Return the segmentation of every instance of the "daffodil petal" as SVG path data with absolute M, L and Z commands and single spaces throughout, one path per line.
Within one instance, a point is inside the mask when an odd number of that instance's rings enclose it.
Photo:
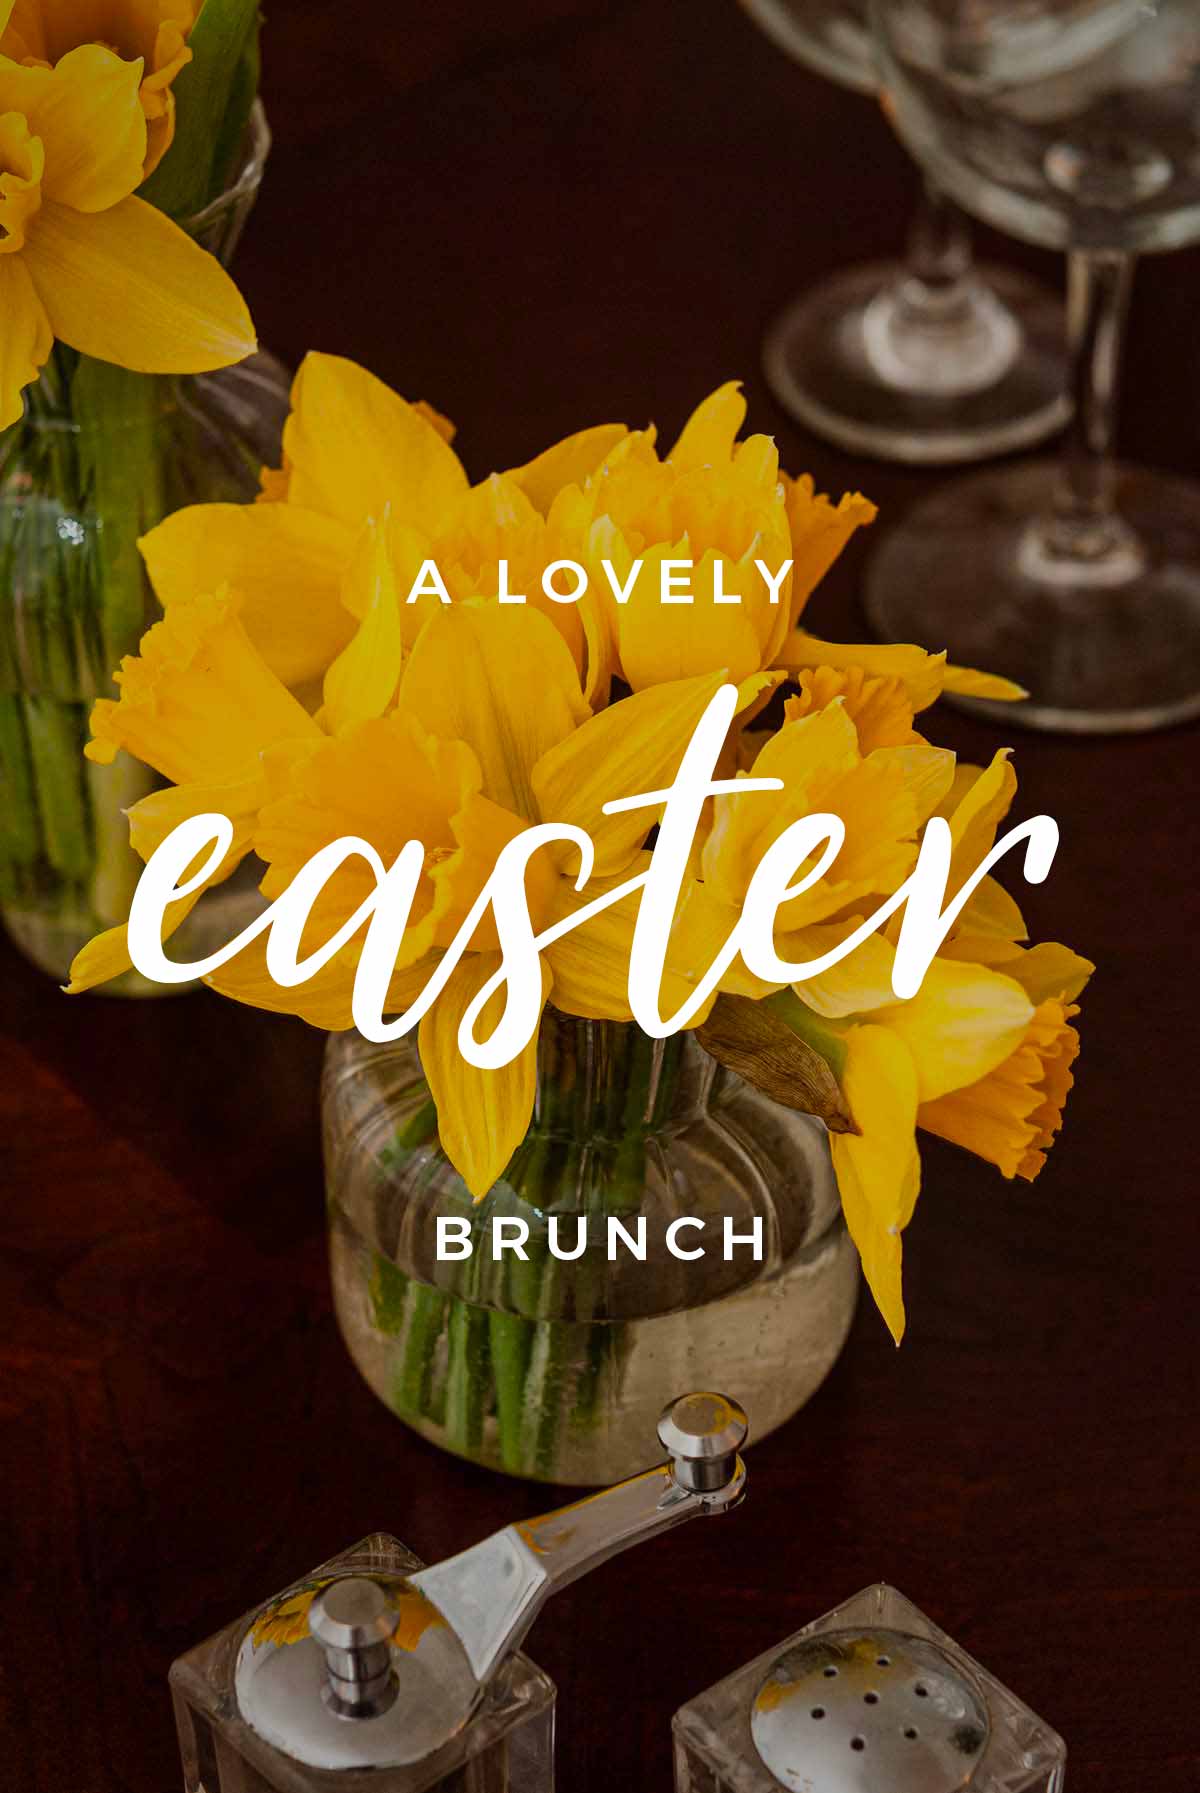
M 83 353 L 142 372 L 197 372 L 229 365 L 254 352 L 256 344 L 251 318 L 236 286 L 217 261 L 153 206 L 132 195 L 103 212 L 85 214 L 49 200 L 43 204 L 23 253 L 56 336 Z
M 75 956 L 70 967 L 68 983 L 63 987 L 67 995 L 82 994 L 111 981 L 133 969 L 129 949 L 127 924 L 108 929 L 94 937 Z M 171 905 L 164 916 L 163 939 L 167 938 L 187 917 L 198 902 L 202 893 L 196 893 Z
M 635 890 L 555 941 L 545 952 L 553 973 L 555 1008 L 583 1018 L 629 1021 L 632 1017 L 628 988 L 630 953 L 641 900 L 641 890 Z M 695 929 L 677 929 L 671 939 L 660 987 L 659 1008 L 664 1016 L 674 1015 L 689 999 L 697 983 L 737 918 L 735 914 L 711 953 L 697 965 L 687 959 L 698 938 Z M 584 890 L 577 893 L 567 881 L 560 881 L 557 909 L 561 920 L 626 882 L 635 870 L 643 870 L 650 860 L 647 853 L 620 875 L 591 879 Z M 705 1019 L 716 998 L 716 991 L 688 1023 L 696 1026 Z
M 969 696 L 995 701 L 1018 701 L 1028 697 L 1028 691 L 1012 680 L 964 666 L 947 663 L 944 672 L 944 691 L 964 696 Z
M 0 332 L 0 430 L 16 422 L 23 416 L 22 389 L 35 380 L 53 345 L 53 333 L 22 256 L 14 254 L 0 256 L 0 316 L 4 319 Z
M 556 1007 L 569 1014 L 584 1018 L 629 1021 L 633 1018 L 628 998 L 629 956 L 640 903 L 640 891 L 617 902 L 555 942 L 545 953 L 553 972 Z M 625 881 L 626 874 L 613 878 L 592 878 L 583 893 L 577 893 L 566 883 L 559 903 L 560 919 L 602 895 L 608 889 Z M 664 999 L 663 1010 L 670 1012 Z
M 940 696 L 944 685 L 945 654 L 930 654 L 918 646 L 831 643 L 797 628 L 787 636 L 776 658 L 777 664 L 790 670 L 824 667 L 843 669 L 853 666 L 861 667 L 870 675 L 899 679 L 907 689 L 913 710 L 920 713 Z
M 823 1018 L 838 1019 L 857 1014 L 866 1014 L 896 1002 L 891 981 L 895 955 L 894 947 L 877 933 L 817 977 L 794 983 L 794 991 L 808 1007 Z M 798 930 L 785 936 L 785 954 L 790 963 L 798 964 L 817 959 L 835 947 L 861 924 L 863 917 L 856 915 L 841 922 Z
M 803 611 L 811 594 L 841 554 L 851 537 L 860 527 L 869 526 L 877 516 L 877 507 L 860 493 L 846 493 L 835 506 L 827 496 L 816 492 L 813 480 L 807 475 L 795 480 L 784 479 L 787 512 L 791 536 L 793 565 L 790 618 L 793 625 Z
M 125 60 L 99 44 L 89 43 L 69 51 L 53 68 L 36 103 L 28 112 L 30 126 L 45 144 L 46 158 L 43 189 L 47 199 L 89 214 L 108 210 L 133 192 L 143 178 L 147 136 L 146 118 L 139 99 L 142 62 Z
M 699 719 L 725 679 L 718 673 L 654 686 L 602 711 L 549 750 L 533 767 L 532 784 L 541 818 L 582 826 L 591 834 L 596 847 L 595 873 L 602 875 L 618 869 L 632 857 L 659 816 L 650 808 L 604 816 L 603 805 L 613 799 L 669 787 Z
M 339 733 L 357 723 L 383 715 L 393 699 L 400 676 L 403 649 L 398 594 L 385 531 L 381 526 L 369 525 L 363 555 L 355 558 L 368 592 L 359 627 L 349 644 L 329 667 L 323 685 L 325 721 L 331 732 Z
M 692 991 L 722 952 L 741 919 L 740 907 L 724 901 L 711 887 L 697 880 L 689 880 L 684 886 L 672 928 L 668 957 L 670 967 Z M 717 992 L 745 996 L 760 1001 L 779 987 L 761 980 L 751 973 L 737 953 L 720 980 Z M 665 1000 L 662 1009 L 668 1013 Z
M 955 930 L 955 936 L 984 934 L 1005 942 L 1022 942 L 1028 938 L 1026 925 L 1017 902 L 997 879 L 989 875 L 978 884 L 960 915 Z
M 483 1198 L 502 1174 L 530 1124 L 536 1089 L 537 1032 L 511 1062 L 494 1070 L 481 1070 L 466 1062 L 458 1047 L 458 1028 L 469 1002 L 502 962 L 497 952 L 470 955 L 458 964 L 436 1002 L 419 1024 L 420 1061 L 437 1107 L 440 1144 L 477 1201 Z M 485 1039 L 503 1008 L 506 993 L 502 990 L 490 1001 L 475 1032 Z M 551 976 L 543 961 L 543 1002 L 549 994 Z
M 872 749 L 870 756 L 872 762 L 895 765 L 901 769 L 906 789 L 915 802 L 918 823 L 923 825 L 937 809 L 952 786 L 956 758 L 952 751 L 927 745 L 913 745 Z
M 1017 790 L 1017 777 L 1010 761 L 1010 749 L 997 750 L 990 764 L 968 788 L 949 819 L 952 846 L 950 872 L 947 884 L 947 897 L 954 895 L 985 859 L 993 846 L 1000 823 L 1008 813 Z
M 427 417 L 366 370 L 341 357 L 310 352 L 304 360 L 293 384 L 291 413 L 284 431 L 284 449 L 290 468 L 291 500 L 336 518 L 356 530 L 369 517 L 380 519 L 389 500 L 398 522 L 433 531 L 468 493 L 468 479 L 453 449 Z
M 740 382 L 732 381 L 724 384 L 702 401 L 692 413 L 666 459 L 679 470 L 728 464 L 732 456 L 734 443 L 745 419 L 747 408 Z
M 422 631 L 408 658 L 401 687 L 400 707 L 417 718 L 428 732 L 444 740 L 465 740 L 474 750 L 484 771 L 484 793 L 494 801 L 533 822 L 540 819 L 533 788 L 533 771 L 539 760 L 591 714 L 581 694 L 574 662 L 562 638 L 546 617 L 531 609 L 508 610 L 492 604 L 461 604 L 445 610 Z
M 257 768 L 245 778 L 229 782 L 171 785 L 138 800 L 126 813 L 129 824 L 131 846 L 145 862 L 178 825 L 200 814 L 226 815 L 233 825 L 233 838 L 220 865 L 204 884 L 205 890 L 229 878 L 251 848 L 258 811 L 267 793 L 262 771 Z
M 637 691 L 662 683 L 695 677 L 715 667 L 722 667 L 735 682 L 758 672 L 763 662 L 763 646 L 745 605 L 717 605 L 699 595 L 691 605 L 677 608 L 660 602 L 661 562 L 692 557 L 685 541 L 672 545 L 660 544 L 642 554 L 642 565 L 633 594 L 620 613 L 618 624 L 621 668 L 628 683 Z M 693 590 L 703 592 L 698 567 Z
M 329 1032 L 345 1032 L 354 1026 L 352 1007 L 354 981 L 361 952 L 361 938 L 350 943 L 304 983 L 289 989 L 276 984 L 266 967 L 266 934 L 261 935 L 220 970 L 204 978 L 204 983 L 222 995 L 249 1006 L 275 1013 L 296 1015 L 310 1025 Z M 396 972 L 390 981 L 385 1010 L 401 1012 L 415 1000 L 427 982 L 436 962 L 431 954 L 419 962 Z M 321 929 L 306 930 L 302 950 L 312 951 L 335 931 L 339 921 L 325 916 Z
M 986 965 L 1018 983 L 1035 1006 L 1052 998 L 1073 1003 L 1083 991 L 1095 970 L 1094 964 L 1060 943 L 1044 942 L 1029 948 L 1005 941 L 996 935 L 963 933 L 942 948 L 941 957 Z
M 576 433 L 555 444 L 521 467 L 511 470 L 506 477 L 516 482 L 542 517 L 547 515 L 557 494 L 567 485 L 582 485 L 628 433 L 626 426 L 615 424 L 595 426 Z
M 353 550 L 353 536 L 341 524 L 292 504 L 206 504 L 183 507 L 149 532 L 139 543 L 154 589 L 164 609 L 225 583 L 242 595 L 241 620 L 252 642 L 276 676 L 290 689 L 318 678 L 354 636 L 354 621 L 340 601 L 340 578 Z
M 1016 979 L 983 966 L 964 964 L 939 958 L 932 962 L 915 997 L 879 1009 L 873 1017 L 904 1041 L 917 1069 L 921 1102 L 932 1101 L 947 1092 L 978 1080 L 999 1065 L 1019 1044 L 1035 1007 Z
M 902 1231 L 911 1218 L 920 1186 L 920 1162 L 915 1139 L 917 1112 L 917 1073 L 904 1043 L 883 1027 L 866 1026 L 852 1030 L 847 1041 L 847 1056 L 841 1080 L 843 1093 L 861 1133 L 830 1135 L 830 1145 L 848 1230 L 860 1256 L 868 1286 L 897 1345 L 906 1327 L 902 1290 Z

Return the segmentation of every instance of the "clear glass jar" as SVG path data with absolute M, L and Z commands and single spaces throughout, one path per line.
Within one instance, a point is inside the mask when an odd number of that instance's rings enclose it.
M 537 1095 L 532 1125 L 502 1177 L 476 1205 L 438 1143 L 435 1108 L 411 1037 L 378 1047 L 351 1033 L 330 1038 L 322 1097 L 332 1279 L 338 1321 L 351 1354 L 368 1384 L 402 1420 L 445 1449 L 511 1474 L 584 1485 L 617 1480 L 649 1466 L 660 1409 L 683 1389 L 715 1387 L 744 1404 L 756 1438 L 782 1424 L 816 1391 L 841 1351 L 857 1299 L 858 1261 L 844 1227 L 824 1129 L 718 1067 L 689 1034 L 653 1041 L 630 1024 L 581 1021 L 546 1010 L 539 1042 Z M 437 1218 L 466 1221 L 473 1255 L 438 1261 Z M 511 1249 L 493 1256 L 497 1220 L 525 1221 L 524 1260 Z M 610 1220 L 636 1240 L 645 1222 L 645 1259 L 608 1237 Z M 677 1251 L 704 1253 L 686 1260 L 670 1251 L 667 1229 L 683 1217 L 704 1224 L 675 1231 Z M 551 1253 L 552 1219 L 559 1251 L 574 1251 L 586 1221 L 586 1247 L 570 1262 Z
M 0 916 L 27 957 L 62 982 L 76 952 L 96 933 L 125 920 L 141 863 L 130 847 L 123 811 L 161 782 L 123 753 L 111 767 L 93 766 L 82 757 L 91 706 L 97 695 L 112 695 L 111 673 L 159 612 L 138 552 L 137 538 L 172 511 L 189 503 L 251 500 L 264 462 L 276 465 L 289 401 L 286 371 L 267 353 L 215 373 L 184 377 L 144 375 L 90 360 L 59 344 L 26 399 L 25 417 L 0 435 Z M 240 171 L 227 191 L 185 226 L 198 242 L 228 265 L 258 192 L 270 140 L 262 109 L 256 106 Z M 132 973 L 105 987 L 110 994 L 163 993 Z M 233 882 L 209 902 L 238 903 L 246 898 Z M 208 906 L 204 926 L 217 919 Z

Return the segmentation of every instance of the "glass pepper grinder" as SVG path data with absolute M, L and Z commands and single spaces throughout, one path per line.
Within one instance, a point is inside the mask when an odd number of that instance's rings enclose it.
M 456 1556 L 427 1569 L 396 1539 L 379 1533 L 344 1552 L 177 1660 L 170 1674 L 187 1793 L 405 1793 L 553 1793 L 553 1683 L 517 1648 L 547 1597 L 622 1550 L 694 1517 L 730 1510 L 744 1495 L 746 1415 L 736 1403 L 714 1393 L 695 1393 L 669 1403 L 658 1423 L 667 1463 L 565 1508 L 508 1526 Z
M 904 1793 L 1061 1793 L 1067 1752 L 1061 1738 L 895 1588 L 878 1583 L 812 1623 L 684 1706 L 674 1717 L 676 1793 Z

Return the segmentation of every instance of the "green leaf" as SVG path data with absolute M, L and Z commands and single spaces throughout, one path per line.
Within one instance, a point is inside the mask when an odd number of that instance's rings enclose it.
M 193 57 L 175 80 L 176 126 L 173 143 L 160 165 L 139 190 L 142 197 L 176 219 L 186 219 L 202 209 L 220 193 L 230 162 L 240 144 L 254 97 L 254 87 L 247 88 L 248 69 L 257 78 L 258 0 L 206 0 L 188 40 Z
M 223 122 L 215 145 L 212 166 L 212 197 L 224 191 L 236 174 L 248 122 L 258 92 L 261 69 L 260 44 L 260 18 L 255 18 L 248 33 L 242 52 L 234 72 Z

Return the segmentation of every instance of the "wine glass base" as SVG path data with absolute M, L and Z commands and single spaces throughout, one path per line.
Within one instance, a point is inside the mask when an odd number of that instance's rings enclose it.
M 949 696 L 947 700 L 1004 725 L 1080 734 L 1145 732 L 1200 716 L 1200 484 L 1126 466 L 1117 470 L 1116 503 L 1128 538 L 1141 552 L 1128 555 L 1119 579 L 1086 581 L 1037 549 L 1045 513 L 1060 473 L 1054 462 L 1038 461 L 956 479 L 918 507 L 883 541 L 868 569 L 865 599 L 869 620 L 882 639 L 947 651 L 951 661 L 1013 678 L 1031 693 L 1027 701 L 1009 704 Z
M 801 296 L 768 328 L 763 351 L 764 370 L 772 391 L 789 412 L 814 433 L 849 451 L 913 465 L 952 464 L 983 459 L 1038 444 L 1065 426 L 1071 415 L 1063 301 L 1010 269 L 980 268 L 973 283 L 976 300 L 969 336 L 948 320 L 918 326 L 894 315 L 908 272 L 898 263 L 851 269 Z

